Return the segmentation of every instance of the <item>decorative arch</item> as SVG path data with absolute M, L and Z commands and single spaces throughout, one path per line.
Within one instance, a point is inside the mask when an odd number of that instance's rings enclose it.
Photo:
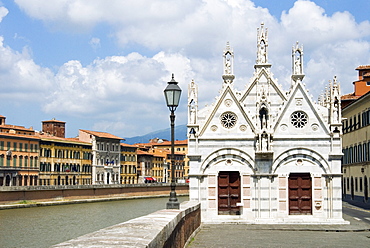
M 321 167 L 325 173 L 331 173 L 331 169 L 327 161 L 318 153 L 310 149 L 304 148 L 294 148 L 284 152 L 275 159 L 272 166 L 272 173 L 276 173 L 277 169 L 282 165 L 287 162 L 293 160 L 301 159 L 305 160 L 309 160 L 313 162 Z
M 250 155 L 241 150 L 233 148 L 222 148 L 220 149 L 215 151 L 208 156 L 203 162 L 200 167 L 200 172 L 202 173 L 213 164 L 217 162 L 224 161 L 228 160 L 228 159 L 240 161 L 240 162 L 245 164 L 254 172 L 255 172 L 254 167 L 254 161 L 250 156 Z

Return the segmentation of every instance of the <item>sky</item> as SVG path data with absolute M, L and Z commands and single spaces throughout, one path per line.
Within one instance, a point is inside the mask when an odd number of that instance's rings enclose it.
M 108 132 L 122 138 L 142 135 L 169 127 L 169 111 L 165 102 L 163 92 L 173 73 L 183 91 L 180 104 L 176 111 L 176 125 L 187 124 L 187 88 L 192 79 L 199 85 L 199 108 L 213 103 L 222 85 L 222 54 L 228 41 L 234 52 L 235 87 L 242 92 L 249 83 L 249 79 L 253 76 L 257 44 L 257 30 L 263 22 L 268 31 L 268 58 L 272 66 L 271 70 L 278 82 L 287 91 L 290 85 L 292 47 L 298 40 L 304 51 L 304 82 L 315 102 L 328 83 L 335 75 L 341 84 L 342 95 L 353 92 L 353 81 L 357 80 L 356 66 L 370 64 L 370 23 L 369 19 L 370 0 L 324 0 L 184 0 L 180 1 L 166 0 L 19 0 L 0 0 L 0 115 L 6 116 L 7 124 L 19 125 L 40 130 L 42 121 L 54 119 L 66 121 L 66 137 L 77 137 L 79 129 Z

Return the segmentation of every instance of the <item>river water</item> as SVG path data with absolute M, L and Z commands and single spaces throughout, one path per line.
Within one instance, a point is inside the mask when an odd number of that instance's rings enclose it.
M 0 210 L 0 248 L 17 247 L 25 247 L 30 248 L 35 247 L 39 248 L 46 247 L 90 233 L 101 229 L 110 226 L 166 208 L 166 204 L 169 198 L 155 198 L 126 200 L 77 204 L 53 206 L 16 209 Z M 188 200 L 188 197 L 178 197 L 180 202 Z

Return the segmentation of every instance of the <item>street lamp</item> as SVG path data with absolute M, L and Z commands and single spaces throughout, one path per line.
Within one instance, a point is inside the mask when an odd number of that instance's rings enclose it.
M 174 113 L 176 109 L 179 104 L 179 102 L 181 94 L 181 90 L 177 83 L 174 79 L 174 74 L 172 74 L 172 79 L 168 84 L 168 85 L 164 91 L 164 93 L 167 105 L 171 113 L 170 115 L 171 127 L 171 186 L 171 190 L 170 195 L 169 202 L 167 202 L 167 209 L 179 209 L 180 206 L 177 198 L 175 189 L 176 187 L 175 181 L 174 166 L 175 159 L 174 154 L 174 127 L 175 115 Z

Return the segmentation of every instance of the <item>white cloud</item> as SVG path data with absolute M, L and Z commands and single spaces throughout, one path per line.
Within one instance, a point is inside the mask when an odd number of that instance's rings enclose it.
M 8 9 L 4 8 L 6 7 L 1 6 L 0 9 L 0 23 L 4 17 L 9 13 Z
M 89 45 L 95 50 L 101 47 L 100 39 L 95 37 L 94 37 L 89 41 Z
M 171 54 L 167 55 L 163 53 L 157 54 L 152 58 L 148 58 L 136 53 L 132 53 L 126 56 L 114 56 L 96 60 L 90 65 L 83 67 L 79 61 L 70 61 L 64 64 L 59 70 L 55 76 L 55 82 L 54 89 L 45 103 L 44 107 L 44 111 L 51 114 L 53 113 L 66 114 L 88 118 L 101 118 L 105 121 L 98 121 L 95 127 L 105 128 L 121 128 L 129 126 L 133 121 L 147 118 L 156 119 L 165 108 L 163 95 L 163 91 L 166 86 L 166 82 L 171 79 L 171 73 L 175 70 L 179 71 L 178 79 L 182 81 L 187 76 L 186 71 L 191 71 L 189 64 L 189 60 L 178 54 Z M 159 128 L 157 123 L 153 123 L 153 127 L 149 131 L 155 130 L 155 127 Z M 116 124 L 113 126 L 107 124 L 106 120 Z M 187 83 L 182 85 L 186 90 Z
M 53 75 L 51 71 L 36 64 L 30 57 L 26 47 L 21 54 L 13 50 L 9 47 L 4 46 L 3 41 L 3 37 L 0 36 L 0 95 L 1 99 L 12 102 L 22 102 L 29 101 L 29 99 L 33 97 L 33 101 L 41 101 L 45 97 L 45 93 L 50 89 L 53 81 Z

